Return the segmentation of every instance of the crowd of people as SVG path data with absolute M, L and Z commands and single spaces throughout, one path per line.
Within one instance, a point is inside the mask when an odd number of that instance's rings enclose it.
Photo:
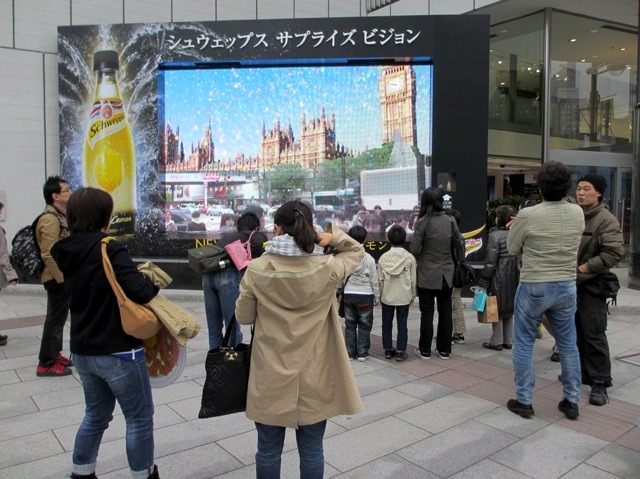
M 372 213 L 360 208 L 344 232 L 344 226 L 327 220 L 321 225 L 308 203 L 289 201 L 275 211 L 272 240 L 265 235 L 265 212 L 259 207 L 247 207 L 219 245 L 240 241 L 250 246 L 252 260 L 248 268 L 230 267 L 203 275 L 202 282 L 210 349 L 219 348 L 231 318 L 254 327 L 251 372 L 247 400 L 247 417 L 255 422 L 258 435 L 256 470 L 258 478 L 279 478 L 285 428 L 296 428 L 301 478 L 324 477 L 323 438 L 329 417 L 360 412 L 363 406 L 349 361 L 369 359 L 375 308 L 380 305 L 384 359 L 404 362 L 408 357 L 408 313 L 417 297 L 420 310 L 420 334 L 415 354 L 420 360 L 450 359 L 453 344 L 464 344 L 465 325 L 459 288 L 453 288 L 454 254 L 464 258 L 464 240 L 458 227 L 460 212 L 444 209 L 442 189 L 426 188 L 412 220 L 388 221 L 379 206 Z M 495 209 L 496 225 L 488 234 L 486 258 L 477 283 L 498 299 L 499 322 L 493 323 L 491 336 L 481 347 L 498 351 L 512 350 L 516 398 L 508 401 L 507 408 L 525 419 L 534 415 L 533 394 L 535 379 L 532 349 L 542 321 L 555 339 L 564 396 L 557 407 L 570 419 L 578 419 L 581 382 L 591 387 L 589 402 L 600 407 L 608 402 L 607 390 L 612 384 L 610 355 L 606 335 L 609 270 L 625 255 L 620 226 L 601 201 L 607 187 L 604 177 L 590 173 L 577 180 L 577 204 L 566 199 L 572 186 L 570 169 L 552 160 L 541 167 L 537 179 L 542 200 L 517 211 L 506 205 Z M 117 400 L 127 423 L 126 448 L 132 478 L 159 478 L 154 462 L 153 401 L 141 341 L 127 334 L 122 327 L 118 305 L 103 269 L 101 246 L 110 225 L 114 202 L 109 194 L 96 188 L 81 188 L 73 194 L 66 180 L 54 175 L 43 186 L 45 209 L 33 224 L 44 265 L 41 280 L 48 298 L 36 376 L 69 376 L 74 366 L 83 385 L 86 412 L 76 435 L 71 478 L 94 478 L 101 437 L 110 421 Z M 113 240 L 106 248 L 117 278 L 128 297 L 141 305 L 150 301 L 159 290 L 136 268 L 123 243 Z M 9 263 L 6 235 L 0 227 L 0 289 L 17 284 L 18 276 Z M 376 262 L 362 247 L 370 232 L 383 233 L 391 246 Z M 70 358 L 62 356 L 63 328 L 71 313 Z M 341 288 L 344 305 L 344 332 L 336 299 L 336 290 Z M 244 340 L 240 327 L 235 332 L 236 345 Z M 172 225 L 170 214 L 165 217 L 168 231 Z M 434 337 L 434 313 L 439 312 Z M 0 334 L 0 347 L 8 338 Z M 394 318 L 397 335 L 393 342 Z

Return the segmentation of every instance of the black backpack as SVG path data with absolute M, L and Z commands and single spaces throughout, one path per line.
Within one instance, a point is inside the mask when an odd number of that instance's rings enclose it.
M 35 234 L 37 224 L 41 216 L 45 214 L 52 214 L 59 218 L 54 212 L 49 211 L 45 211 L 36 218 L 33 223 L 22 228 L 17 232 L 12 241 L 12 253 L 11 258 L 12 264 L 28 278 L 34 280 L 39 280 L 44 268 L 44 263 L 41 257 L 41 252 Z

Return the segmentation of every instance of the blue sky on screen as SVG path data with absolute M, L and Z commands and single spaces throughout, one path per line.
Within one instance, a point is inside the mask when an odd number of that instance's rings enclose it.
M 284 130 L 290 122 L 296 142 L 300 140 L 302 111 L 306 113 L 306 121 L 320 116 L 323 106 L 328 117 L 335 112 L 336 124 L 336 141 L 342 146 L 360 151 L 381 146 L 382 137 L 381 112 L 379 93 L 380 66 L 297 66 L 289 67 L 236 68 L 197 70 L 164 70 L 165 121 L 171 124 L 174 130 L 179 126 L 181 139 L 187 155 L 192 145 L 202 139 L 205 127 L 210 117 L 217 159 L 224 161 L 241 153 L 253 156 L 259 155 L 262 125 L 271 130 L 278 118 Z M 422 153 L 430 153 L 431 105 L 431 65 L 413 65 L 416 73 L 418 145 Z

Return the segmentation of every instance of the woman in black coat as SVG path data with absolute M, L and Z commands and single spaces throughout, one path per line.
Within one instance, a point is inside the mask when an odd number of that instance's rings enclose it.
M 514 300 L 519 280 L 519 268 L 520 258 L 509 254 L 507 250 L 507 239 L 509 231 L 506 225 L 516 213 L 513 207 L 506 205 L 502 205 L 495 209 L 497 226 L 490 231 L 484 267 L 482 271 L 479 286 L 486 288 L 488 294 L 497 295 L 499 321 L 492 324 L 493 333 L 489 341 L 482 344 L 484 348 L 501 351 L 504 347 L 511 350 L 513 342 L 513 324 Z

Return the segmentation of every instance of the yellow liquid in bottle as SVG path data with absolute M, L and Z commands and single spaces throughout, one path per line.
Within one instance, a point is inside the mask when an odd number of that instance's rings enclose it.
M 83 150 L 83 173 L 85 186 L 90 186 L 102 189 L 110 193 L 114 201 L 114 210 L 109 234 L 115 236 L 132 235 L 135 230 L 136 208 L 136 186 L 135 153 L 131 131 L 126 120 L 122 103 L 119 98 L 108 99 L 103 97 L 95 99 Z

